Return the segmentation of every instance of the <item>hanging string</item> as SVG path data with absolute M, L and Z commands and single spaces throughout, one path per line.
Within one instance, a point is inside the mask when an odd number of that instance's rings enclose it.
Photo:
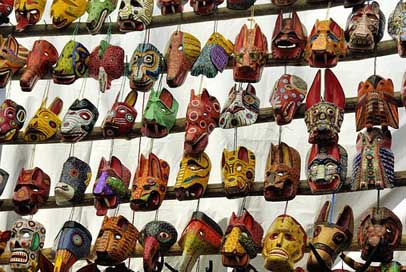
M 250 23 L 250 29 L 253 29 L 254 23 L 255 19 L 254 21 L 255 11 L 255 5 L 252 5 L 251 7 L 251 11 L 250 18 L 248 20 Z
M 84 93 L 86 88 L 87 78 L 84 78 L 82 81 L 82 82 L 79 94 L 78 99 L 82 99 L 84 97 Z
M 32 148 L 31 154 L 32 154 L 30 159 L 29 168 L 30 169 L 32 169 L 33 168 L 35 155 L 36 149 L 36 144 L 34 144 Z
M 238 211 L 238 216 L 241 216 L 245 208 L 246 204 L 247 197 L 244 197 L 242 200 L 241 204 Z
M 7 91 L 6 92 L 6 96 L 5 97 L 6 99 L 10 98 L 11 88 L 13 80 L 10 80 Z
M 380 189 L 377 189 L 377 208 L 379 211 L 380 205 Z
M 376 76 L 377 64 L 377 59 L 376 48 L 375 46 L 375 50 L 374 65 L 374 76 Z
M 288 205 L 289 201 L 287 201 L 285 202 L 284 213 L 282 214 L 286 215 L 287 213 Z
M 200 205 L 200 197 L 197 201 L 196 210 L 195 209 L 196 212 L 199 211 Z
M 331 0 L 329 0 L 326 13 L 326 19 L 329 19 L 329 15 L 331 7 Z
M 200 270 L 200 255 L 197 261 L 197 263 L 196 272 L 199 272 Z
M 112 31 L 112 23 L 111 16 L 109 16 L 109 23 L 107 33 L 107 38 L 106 40 L 109 45 L 111 41 Z
M 200 80 L 198 92 L 198 95 L 200 95 L 202 91 L 202 89 L 204 77 L 205 76 L 201 75 Z
M 287 61 L 285 61 L 284 68 L 284 74 L 287 74 Z
M 159 208 L 158 208 L 155 213 L 155 217 L 154 220 L 157 221 L 158 219 L 159 212 Z
M 76 37 L 79 31 L 80 22 L 81 18 L 79 18 L 78 24 L 77 22 L 73 33 L 72 36 L 71 40 L 76 41 Z
M 70 146 L 69 157 L 73 156 L 74 154 L 74 144 L 73 142 Z
M 75 206 L 73 206 L 70 213 L 69 217 L 69 221 L 72 221 L 73 219 L 73 218 L 75 211 Z
M 43 104 L 45 100 L 45 103 L 48 97 L 50 87 L 51 81 L 52 80 L 48 80 L 47 83 L 46 87 L 44 91 L 42 99 L 42 102 Z
M 329 223 L 332 223 L 333 221 L 333 217 L 335 202 L 335 193 L 332 194 L 331 203 L 331 208 L 329 214 Z

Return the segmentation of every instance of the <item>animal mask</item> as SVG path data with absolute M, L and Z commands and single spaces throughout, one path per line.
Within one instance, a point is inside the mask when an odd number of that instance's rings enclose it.
M 122 199 L 128 197 L 129 191 L 128 187 L 130 182 L 131 174 L 130 170 L 124 166 L 118 158 L 112 155 L 111 161 L 107 161 L 103 156 L 102 158 L 99 167 L 96 179 L 93 190 L 93 194 L 95 198 L 95 207 L 97 211 L 96 213 L 98 216 L 102 216 L 106 215 L 108 209 L 115 209 L 120 203 Z
M 152 221 L 147 224 L 143 228 L 140 233 L 139 240 L 144 249 L 143 256 L 143 267 L 145 272 L 153 272 L 161 271 L 163 267 L 164 260 L 164 256 L 170 248 L 177 240 L 178 234 L 176 228 L 171 224 L 167 222 L 163 221 Z
M 164 60 L 162 55 L 158 49 L 153 45 L 149 43 L 144 43 L 138 45 L 133 54 L 130 64 L 130 73 L 129 77 L 130 83 L 130 88 L 134 90 L 142 92 L 146 92 L 150 90 L 153 86 L 155 82 L 163 71 L 164 65 Z
M 167 75 L 166 80 L 169 87 L 174 88 L 181 86 L 184 82 L 187 76 L 188 72 L 198 57 L 200 53 L 201 47 L 200 41 L 194 36 L 189 33 L 184 32 L 180 31 L 175 31 L 172 35 L 168 43 L 168 46 L 165 55 L 166 64 L 167 68 Z
M 87 0 L 74 0 L 76 1 L 68 0 L 53 0 L 51 8 L 51 14 L 53 26 L 58 29 L 65 28 L 85 13 L 87 6 Z
M 223 128 L 231 128 L 235 127 L 248 126 L 255 123 L 259 114 L 260 108 L 260 101 L 256 94 L 255 88 L 250 84 L 248 84 L 245 90 L 242 88 L 237 88 L 235 84 L 228 94 L 228 99 L 224 106 L 220 116 L 219 126 Z
M 154 0 L 122 0 L 119 7 L 118 18 L 117 23 L 118 21 L 119 30 L 122 32 L 139 31 L 143 31 L 151 23 L 154 6 Z
M 390 15 L 388 19 L 388 32 L 395 41 L 396 41 L 397 45 L 398 53 L 402 58 L 406 57 L 406 3 L 402 1 L 398 1 L 398 3 L 393 11 Z
M 311 67 L 324 68 L 330 68 L 336 66 L 339 58 L 346 56 L 347 52 L 347 47 L 344 35 L 344 31 L 335 21 L 331 19 L 321 21 L 317 20 L 308 38 L 308 39 L 304 54 L 304 57 L 307 61 Z
M 182 234 L 178 243 L 182 250 L 182 258 L 181 263 L 179 266 L 179 271 L 186 272 L 191 272 L 195 264 L 200 255 L 205 254 L 217 254 L 220 250 L 223 233 L 219 225 L 212 219 L 202 212 L 196 210 L 193 214 L 191 219 Z
M 5 39 L 0 33 L 0 88 L 5 88 L 11 79 L 13 75 L 26 65 L 28 55 L 29 51 L 18 43 L 14 37 L 10 35 Z
M 236 150 L 228 151 L 224 149 L 221 162 L 222 168 L 222 182 L 224 187 L 225 193 L 227 198 L 232 198 L 244 196 L 248 195 L 255 180 L 255 156 L 253 152 L 242 146 L 239 146 Z
M 268 270 L 276 272 L 280 272 L 295 271 L 295 264 L 303 258 L 307 241 L 307 235 L 305 231 L 298 221 L 289 215 L 280 215 L 275 219 L 265 235 L 264 244 L 262 251 L 265 260 L 264 267 Z
M 204 75 L 208 78 L 214 78 L 219 72 L 223 72 L 229 62 L 229 58 L 233 51 L 233 45 L 231 41 L 227 40 L 224 36 L 217 32 L 212 33 L 212 34 L 200 53 L 191 70 L 191 75 L 194 76 Z
M 61 121 L 58 115 L 61 111 L 63 106 L 63 101 L 57 96 L 52 103 L 46 109 L 46 98 L 42 103 L 40 107 L 36 112 L 33 118 L 29 122 L 27 127 L 24 132 L 24 140 L 34 142 L 41 142 L 51 138 L 56 134 L 61 126 Z
M 0 143 L 9 142 L 14 140 L 18 135 L 20 130 L 23 126 L 26 118 L 26 110 L 20 105 L 16 103 L 10 99 L 5 99 L 0 106 Z
M 15 15 L 17 23 L 16 30 L 18 31 L 22 31 L 28 26 L 37 24 L 41 18 L 43 14 L 46 4 L 46 0 L 28 1 L 30 0 L 14 0 Z
M 209 157 L 204 151 L 196 156 L 192 156 L 184 154 L 181 162 L 179 171 L 177 175 L 175 187 L 176 199 L 181 200 L 198 199 L 205 193 L 209 179 L 211 168 L 211 162 Z
M 45 239 L 45 235 L 46 231 L 43 225 L 38 222 L 26 219 L 18 219 L 14 224 L 11 231 L 10 248 L 11 253 L 10 262 L 10 269 L 16 272 L 22 271 L 35 272 L 39 269 L 38 263 L 40 251 L 44 246 Z
M 324 99 L 321 98 L 321 70 L 318 71 L 306 98 L 305 122 L 309 133 L 309 143 L 326 144 L 333 144 L 338 142 L 338 134 L 340 131 L 344 116 L 345 100 L 345 94 L 338 80 L 331 70 L 327 69 L 325 72 L 325 82 Z
M 96 264 L 106 266 L 118 265 L 130 257 L 135 248 L 138 237 L 138 229 L 124 217 L 120 215 L 120 216 L 111 217 L 105 216 L 102 225 L 95 243 L 96 260 Z
M 237 10 L 246 10 L 250 8 L 256 1 L 257 0 L 227 0 L 227 7 L 228 9 Z
M 157 91 L 151 90 L 148 102 L 144 111 L 143 116 L 143 124 L 141 130 L 142 134 L 147 137 L 154 138 L 161 138 L 167 136 L 169 132 L 175 124 L 179 105 L 177 101 L 173 96 L 167 89 L 163 88 L 161 91 Z
M 215 11 L 219 5 L 220 5 L 225 1 L 223 0 L 210 0 L 206 1 L 202 0 L 191 0 L 190 2 L 191 8 L 192 6 L 195 13 L 195 14 L 204 16 L 208 15 L 212 15 Z
M 59 84 L 68 85 L 73 83 L 79 78 L 83 77 L 87 73 L 88 69 L 89 61 L 89 53 L 83 44 L 75 41 L 71 40 L 65 46 L 53 70 L 52 77 L 55 84 Z
M 117 95 L 115 102 L 110 110 L 107 114 L 102 124 L 103 134 L 104 138 L 120 137 L 127 136 L 132 129 L 132 128 L 137 116 L 137 112 L 134 107 L 137 99 L 137 93 L 134 91 L 130 91 L 127 96 L 124 102 L 118 102 L 119 96 L 120 94 Z
M 0 3 L 0 25 L 9 23 L 9 19 L 8 17 L 11 13 L 13 9 L 13 6 L 14 0 L 2 0 Z
M 298 15 L 294 10 L 291 18 L 283 18 L 283 12 L 281 11 L 276 21 L 275 28 L 273 32 L 271 49 L 272 53 L 272 58 L 277 59 L 281 59 L 285 60 L 292 59 L 299 59 L 302 55 L 304 51 L 306 45 L 307 39 L 307 31 L 305 27 L 301 22 Z
M 350 206 L 345 206 L 342 211 L 337 220 L 336 223 L 328 222 L 331 203 L 328 200 L 323 206 L 315 223 L 314 224 L 314 231 L 311 243 L 312 251 L 307 262 L 307 268 L 309 272 L 320 272 L 326 267 L 331 268 L 337 256 L 340 252 L 348 249 L 351 244 L 353 235 L 354 225 L 354 219 L 352 210 Z M 321 263 L 317 260 L 316 255 L 319 255 Z
M 41 79 L 52 70 L 52 66 L 57 62 L 58 56 L 58 52 L 54 46 L 49 42 L 45 40 L 37 40 L 34 44 L 32 50 L 28 55 L 27 65 L 22 74 L 20 78 L 20 84 L 22 91 L 29 92 L 33 89 L 38 80 Z
M 390 126 L 394 128 L 399 128 L 399 118 L 397 104 L 394 98 L 394 87 L 391 79 L 385 79 L 376 75 L 372 75 L 364 82 L 360 82 L 358 88 L 358 102 L 356 108 L 356 127 L 358 131 L 364 128 L 371 128 L 374 126 L 380 126 L 385 127 Z
M 0 231 L 0 256 L 4 253 L 5 249 L 7 246 L 7 244 L 11 237 L 11 231 Z
M 250 263 L 250 260 L 256 257 L 258 252 L 262 246 L 262 237 L 264 232 L 261 226 L 252 216 L 248 211 L 244 209 L 243 214 L 239 217 L 233 212 L 229 222 L 229 224 L 222 240 L 222 248 L 221 250 L 223 266 L 239 269 L 243 269 L 248 267 Z
M 87 28 L 90 34 L 94 35 L 99 33 L 106 19 L 115 9 L 117 4 L 117 0 L 90 0 L 87 4 L 86 10 L 88 14 L 88 17 L 86 22 Z
M 169 164 L 165 161 L 160 159 L 154 154 L 150 153 L 147 160 L 142 154 L 135 174 L 131 196 L 131 202 L 130 206 L 133 211 L 151 211 L 159 208 L 165 198 L 170 170 Z
M 87 99 L 81 99 L 83 100 L 76 99 L 73 103 L 69 108 L 63 119 L 61 126 L 61 134 L 63 141 L 70 142 L 77 142 L 81 140 L 89 134 L 92 130 L 99 117 L 99 113 L 96 106 Z
M 4 170 L 0 168 L 0 196 L 1 196 L 7 184 L 9 178 L 9 174 Z M 1 234 L 0 236 L 1 238 Z M 1 252 L 0 254 L 1 256 Z
M 62 205 L 67 202 L 70 202 L 75 204 L 79 203 L 83 200 L 86 189 L 91 179 L 92 175 L 90 166 L 85 162 L 75 157 L 69 157 L 65 163 L 64 162 L 59 182 L 55 186 L 55 198 L 57 205 Z
M 38 210 L 39 206 L 43 205 L 48 199 L 50 190 L 50 178 L 44 171 L 37 167 L 33 169 L 26 170 L 23 168 L 20 173 L 14 190 L 13 197 L 14 211 L 18 214 L 23 216 L 27 215 L 31 215 L 35 214 Z
M 391 151 L 392 137 L 390 131 L 386 129 L 373 128 L 364 132 L 359 132 L 356 143 L 356 155 L 353 161 L 352 186 L 352 190 L 362 190 L 372 188 L 381 189 L 392 186 L 394 182 L 394 162 L 395 160 L 393 152 Z
M 124 73 L 124 50 L 120 46 L 116 46 L 108 44 L 104 39 L 98 47 L 97 47 L 91 52 L 89 62 L 89 76 L 99 81 L 100 90 L 103 94 L 107 89 L 110 89 L 112 80 L 119 79 Z
M 208 138 L 211 133 L 218 125 L 220 113 L 220 106 L 218 100 L 214 96 L 210 96 L 207 90 L 204 88 L 201 94 L 195 95 L 195 92 L 192 88 L 191 95 L 186 115 L 186 121 L 184 149 L 185 153 L 189 155 L 198 155 L 204 151 L 208 144 Z
M 361 5 L 366 1 L 364 0 L 345 0 L 344 3 L 344 7 L 346 8 L 355 7 Z
M 256 23 L 253 29 L 248 29 L 247 25 L 244 24 L 236 38 L 234 50 L 234 69 L 233 67 L 234 80 L 238 82 L 249 82 L 253 83 L 258 82 L 261 78 L 263 68 L 266 64 L 268 47 L 266 36 L 262 32 L 259 26 Z
M 270 102 L 274 111 L 276 123 L 280 126 L 288 124 L 291 122 L 297 111 L 300 107 L 306 95 L 307 91 L 307 85 L 304 80 L 297 76 L 288 74 L 284 74 L 275 82 L 272 94 L 270 98 Z
M 159 0 L 157 3 L 158 8 L 162 9 L 161 10 L 161 14 L 164 15 L 180 13 L 184 12 L 183 11 L 183 7 L 187 2 L 187 0 Z
M 288 6 L 293 4 L 298 0 L 272 0 L 272 3 L 277 6 Z

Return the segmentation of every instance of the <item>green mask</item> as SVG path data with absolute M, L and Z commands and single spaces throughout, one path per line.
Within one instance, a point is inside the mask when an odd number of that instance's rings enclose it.
M 89 33 L 93 35 L 99 33 L 107 16 L 111 14 L 115 9 L 117 2 L 117 0 L 103 0 L 105 1 L 97 0 L 90 0 L 87 5 L 86 12 L 87 10 L 88 15 L 87 22 L 86 22 Z

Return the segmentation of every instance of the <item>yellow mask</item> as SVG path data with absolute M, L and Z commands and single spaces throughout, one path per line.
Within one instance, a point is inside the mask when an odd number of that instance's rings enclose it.
M 69 25 L 74 21 L 85 13 L 87 5 L 87 0 L 53 0 L 51 8 L 51 16 L 53 21 L 53 25 L 58 29 L 63 28 Z
M 46 0 L 28 1 L 30 0 L 15 0 L 14 4 L 15 10 L 15 14 L 17 22 L 18 23 L 16 27 L 17 31 L 23 31 L 27 26 L 31 25 L 35 25 L 41 18 L 43 14 L 46 4 Z

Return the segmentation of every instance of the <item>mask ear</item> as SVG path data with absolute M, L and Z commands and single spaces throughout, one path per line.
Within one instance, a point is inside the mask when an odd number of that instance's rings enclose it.
M 339 216 L 336 224 L 344 229 L 349 231 L 352 235 L 354 228 L 354 219 L 353 212 L 350 206 L 345 206 L 343 210 Z
M 272 39 L 276 38 L 277 35 L 282 31 L 283 27 L 283 11 L 281 10 L 278 16 L 276 21 L 274 30 Z
M 246 89 L 246 92 L 252 95 L 256 95 L 256 91 L 253 85 L 249 83 Z
M 266 39 L 262 33 L 261 28 L 256 23 L 255 28 L 255 46 L 257 46 L 259 48 L 263 48 L 266 43 L 267 43 Z
M 316 221 L 315 220 L 315 224 L 319 224 L 325 222 L 327 222 L 331 204 L 330 201 L 326 201 L 319 213 L 319 215 Z
M 161 91 L 160 97 L 159 97 L 162 103 L 169 109 L 172 107 L 174 98 L 173 99 L 173 95 L 165 88 Z
M 342 30 L 340 26 L 332 19 L 330 18 L 331 23 L 330 24 L 330 28 L 331 32 L 332 32 L 339 38 L 341 38 L 342 34 Z
M 207 90 L 207 89 L 204 88 L 201 95 L 201 99 L 204 104 L 209 104 L 210 102 L 210 96 Z
M 237 37 L 235 44 L 235 51 L 239 51 L 240 49 L 244 47 L 245 41 L 247 36 L 248 30 L 247 26 L 244 24 L 240 31 L 240 32 Z
M 53 102 L 52 102 L 48 108 L 50 111 L 57 115 L 61 112 L 63 105 L 63 100 L 58 97 L 56 97 Z
M 139 164 L 137 168 L 136 174 L 136 178 L 138 178 L 142 177 L 146 166 L 146 159 L 144 155 L 142 153 L 139 161 Z
M 38 181 L 42 181 L 43 179 L 43 174 L 41 169 L 37 168 L 35 168 L 32 176 L 32 180 Z
M 17 41 L 13 36 L 9 35 L 7 41 L 7 45 L 10 49 L 16 53 L 18 50 L 18 48 L 19 46 Z
M 320 93 L 321 89 L 321 70 L 318 70 L 318 71 L 314 79 L 311 87 L 306 98 L 306 109 L 308 109 L 313 106 L 313 105 L 318 103 L 321 101 L 321 97 Z
M 158 177 L 156 178 L 162 179 L 161 167 L 159 158 L 155 155 L 152 153 L 150 153 L 149 156 L 149 166 L 150 174 L 154 177 Z
M 108 219 L 109 219 L 107 215 L 105 216 L 104 217 L 102 224 L 103 225 L 105 225 L 107 223 Z
M 120 218 L 117 223 L 117 224 L 123 232 L 126 232 L 128 229 L 129 222 L 123 217 L 120 217 Z
M 103 156 L 99 164 L 98 172 L 100 172 L 100 171 L 108 166 L 108 164 L 105 158 Z
M 238 151 L 238 157 L 239 159 L 248 163 L 248 150 L 244 147 L 240 147 Z
M 345 107 L 345 96 L 344 92 L 340 83 L 334 74 L 330 69 L 326 69 L 325 72 L 325 91 L 324 98 L 326 102 L 330 102 L 338 106 L 339 108 L 344 109 Z
M 295 10 L 294 12 L 293 10 L 292 15 L 292 28 L 295 32 L 297 36 L 301 39 L 305 39 L 305 34 L 303 32 L 303 27 L 298 15 Z
M 124 102 L 130 106 L 133 107 L 135 104 L 137 100 L 138 94 L 136 91 L 130 91 L 126 97 Z
M 195 94 L 195 90 L 193 89 L 191 90 L 190 101 L 191 101 L 195 99 L 196 95 Z
M 111 168 L 116 172 L 116 173 L 121 175 L 122 173 L 122 165 L 120 161 L 117 157 L 113 156 L 112 157 L 110 163 Z
M 222 158 L 221 165 L 223 168 L 227 159 L 227 149 L 223 149 Z

